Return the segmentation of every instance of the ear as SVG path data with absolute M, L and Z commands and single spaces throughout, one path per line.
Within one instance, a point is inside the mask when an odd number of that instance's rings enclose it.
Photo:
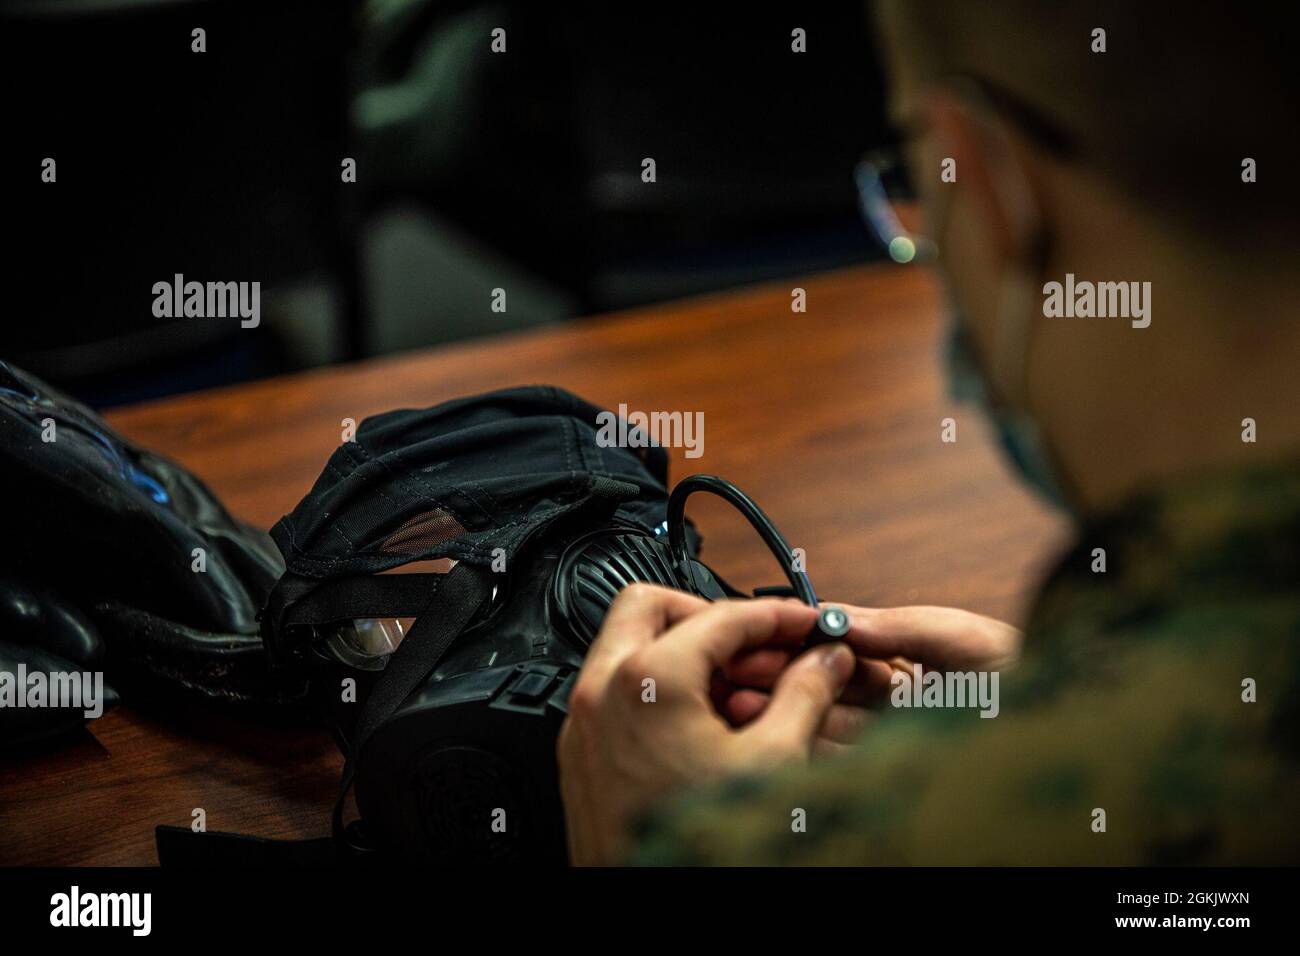
M 1033 253 L 1042 227 L 1041 208 L 1022 152 L 1005 123 L 988 108 L 945 89 L 926 93 L 920 106 L 939 158 L 952 158 L 956 161 L 958 191 L 965 193 L 982 227 L 982 240 L 998 262 L 1026 262 Z

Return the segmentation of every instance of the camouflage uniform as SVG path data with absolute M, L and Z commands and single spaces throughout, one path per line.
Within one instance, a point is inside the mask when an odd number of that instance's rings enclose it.
M 636 860 L 653 864 L 1161 864 L 1296 863 L 1300 857 L 1300 468 L 1290 467 L 1187 483 L 1142 498 L 1104 520 L 1091 523 L 1048 580 L 1030 616 L 1025 656 L 1016 671 L 1001 675 L 1001 715 L 981 720 L 976 710 L 890 710 L 848 755 L 766 778 L 737 780 L 714 792 L 688 795 L 642 822 Z M 1094 547 L 1106 549 L 1107 572 L 1092 571 Z M 806 812 L 806 832 L 792 832 L 794 809 Z M 1257 703 L 1244 702 L 1246 678 L 1256 682 Z M 1093 831 L 1097 808 L 1105 810 L 1105 832 Z

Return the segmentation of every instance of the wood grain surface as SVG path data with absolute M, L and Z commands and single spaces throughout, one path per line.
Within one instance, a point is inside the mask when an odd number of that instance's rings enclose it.
M 690 460 L 672 449 L 672 479 L 694 471 L 721 474 L 748 491 L 807 556 L 808 572 L 822 597 L 858 604 L 946 604 L 1018 621 L 1037 581 L 1065 541 L 1066 526 L 1013 482 L 975 409 L 952 403 L 945 393 L 940 356 L 944 301 L 936 283 L 920 270 L 872 265 L 535 331 L 185 396 L 114 411 L 107 417 L 130 439 L 175 458 L 208 482 L 236 515 L 267 528 L 300 500 L 341 438 L 342 422 L 397 407 L 416 407 L 511 384 L 548 383 L 563 386 L 604 407 L 704 413 L 704 455 Z M 0 767 L 0 864 L 156 864 L 152 827 L 159 823 L 189 825 L 194 807 L 206 810 L 208 828 L 282 837 L 324 836 L 342 761 L 324 731 L 272 727 L 199 708 L 180 714 L 148 714 L 124 705 L 95 722 L 81 740 L 52 753 L 23 756 Z M 698 495 L 690 510 L 704 536 L 703 558 L 735 584 L 779 583 L 780 571 L 747 525 L 724 504 Z M 807 313 L 791 313 L 791 289 L 807 289 Z M 958 442 L 940 442 L 942 418 L 957 420 Z

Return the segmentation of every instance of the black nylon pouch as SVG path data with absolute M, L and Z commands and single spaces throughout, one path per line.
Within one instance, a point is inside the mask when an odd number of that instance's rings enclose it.
M 667 460 L 662 448 L 631 449 L 598 445 L 596 420 L 602 409 L 552 385 L 511 388 L 448 402 L 425 410 L 396 410 L 363 420 L 354 440 L 336 449 L 307 497 L 271 531 L 291 572 L 318 578 L 382 571 L 412 560 L 443 556 L 486 565 L 494 547 L 513 548 L 536 522 L 584 494 L 595 477 L 633 484 L 637 498 L 622 508 L 622 516 L 646 524 L 666 503 Z

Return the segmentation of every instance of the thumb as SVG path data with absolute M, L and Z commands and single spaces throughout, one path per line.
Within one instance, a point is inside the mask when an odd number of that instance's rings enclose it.
M 825 718 L 855 671 L 856 661 L 854 654 L 847 645 L 837 642 L 817 647 L 802 654 L 780 675 L 773 689 L 771 699 L 763 713 L 751 726 L 748 732 L 766 741 L 783 751 L 807 756 Z

